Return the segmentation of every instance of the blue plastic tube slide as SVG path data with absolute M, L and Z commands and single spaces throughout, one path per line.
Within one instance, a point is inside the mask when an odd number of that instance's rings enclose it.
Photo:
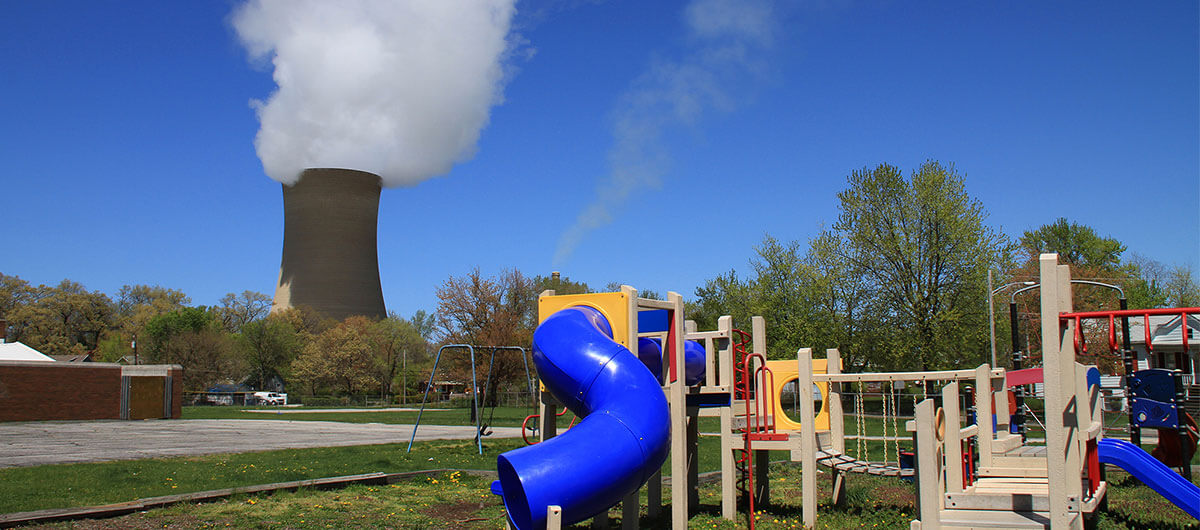
M 703 345 L 696 341 L 688 340 L 684 342 L 685 362 L 685 383 L 688 387 L 703 382 L 706 374 L 706 351 Z M 662 344 L 659 338 L 640 338 L 638 343 L 639 349 L 638 353 L 642 361 L 661 383 L 663 379 Z
M 1130 473 L 1152 489 L 1196 519 L 1200 520 L 1200 488 L 1188 481 L 1152 456 L 1133 444 L 1119 439 L 1103 438 L 1098 443 L 1098 456 L 1101 463 L 1115 465 Z
M 501 495 L 512 525 L 519 530 L 540 530 L 545 528 L 547 506 L 560 505 L 564 524 L 579 522 L 607 510 L 640 487 L 665 462 L 669 451 L 669 408 L 660 384 L 638 357 L 612 339 L 611 325 L 600 312 L 589 307 L 577 306 L 558 311 L 541 323 L 533 334 L 533 358 L 545 387 L 582 420 L 568 431 L 539 444 L 510 451 L 498 456 L 499 489 L 493 483 L 493 491 Z

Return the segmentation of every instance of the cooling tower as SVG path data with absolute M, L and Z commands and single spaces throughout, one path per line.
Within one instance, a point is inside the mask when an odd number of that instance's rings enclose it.
M 280 274 L 271 311 L 306 305 L 329 317 L 340 319 L 353 315 L 381 318 L 386 317 L 378 267 L 377 244 L 377 221 L 381 182 L 378 175 L 355 170 L 322 168 L 305 170 L 295 185 L 283 185 L 285 227 Z

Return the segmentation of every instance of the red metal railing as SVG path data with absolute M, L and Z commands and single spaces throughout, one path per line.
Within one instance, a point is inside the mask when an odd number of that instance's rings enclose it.
M 1109 345 L 1113 352 L 1118 351 L 1115 327 L 1115 319 L 1121 317 L 1142 317 L 1146 343 L 1148 351 L 1153 351 L 1152 336 L 1148 317 L 1164 315 L 1179 316 L 1182 321 L 1181 335 L 1183 349 L 1186 353 L 1189 349 L 1186 317 L 1190 314 L 1200 314 L 1200 307 L 1190 307 L 1186 308 L 1166 308 L 1096 311 L 1065 313 L 1060 314 L 1060 325 L 1073 321 L 1075 325 L 1074 332 L 1074 345 L 1076 350 L 1087 354 L 1087 346 L 1082 334 L 1082 319 L 1108 319 L 1108 327 Z

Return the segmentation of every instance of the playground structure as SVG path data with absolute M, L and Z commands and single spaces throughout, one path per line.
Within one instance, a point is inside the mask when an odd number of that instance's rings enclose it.
M 911 527 L 1079 528 L 1103 503 L 1107 489 L 1101 464 L 1118 464 L 1187 512 L 1200 519 L 1200 490 L 1134 445 L 1103 438 L 1098 370 L 1075 362 L 1077 315 L 1071 312 L 1070 271 L 1052 255 L 1041 256 L 1043 336 L 1047 338 L 1040 375 L 1045 384 L 1046 446 L 1030 446 L 1010 423 L 1010 388 L 1034 381 L 1032 372 L 1008 372 L 985 365 L 965 370 L 880 373 L 842 373 L 841 353 L 829 349 L 825 359 L 813 359 L 811 348 L 800 349 L 795 361 L 767 360 L 763 319 L 753 317 L 750 334 L 733 328 L 730 317 L 719 318 L 716 331 L 698 331 L 694 323 L 683 321 L 682 297 L 671 292 L 666 301 L 639 298 L 635 289 L 625 286 L 617 293 L 557 296 L 548 291 L 539 298 L 540 325 L 534 337 L 534 361 L 541 376 L 539 428 L 541 443 L 500 455 L 494 493 L 501 495 L 514 528 L 555 528 L 595 517 L 596 525 L 605 526 L 610 509 L 620 504 L 624 528 L 637 528 L 641 508 L 638 493 L 644 486 L 651 518 L 663 511 L 661 466 L 670 455 L 671 527 L 685 528 L 696 497 L 698 421 L 702 417 L 719 417 L 721 448 L 721 515 L 733 521 L 740 492 L 751 509 L 769 502 L 768 450 L 784 450 L 801 465 L 804 525 L 814 527 L 817 516 L 817 465 L 833 470 L 833 502 L 842 501 L 848 473 L 916 478 L 919 514 Z M 864 385 L 883 397 L 883 437 L 865 435 Z M 794 381 L 799 403 L 799 422 L 788 418 L 781 403 L 785 389 Z M 898 419 L 901 395 L 913 397 L 914 419 L 903 423 L 908 436 L 899 436 Z M 583 419 L 563 436 L 558 433 L 558 411 L 564 405 Z M 912 440 L 916 470 L 901 465 L 900 442 Z M 854 394 L 854 433 L 848 433 L 843 402 Z M 869 461 L 866 449 L 871 441 L 883 441 L 882 462 Z
M 1098 369 L 1075 362 L 1076 349 L 1081 343 L 1080 321 L 1089 315 L 1072 312 L 1072 292 L 1069 266 L 1059 265 L 1055 254 L 1042 254 L 1040 260 L 1046 446 L 1025 446 L 1019 437 L 1000 429 L 1002 414 L 993 422 L 981 421 L 965 426 L 960 425 L 956 383 L 944 386 L 940 410 L 930 398 L 921 402 L 906 429 L 913 432 L 916 446 L 919 519 L 912 521 L 912 528 L 977 527 L 1018 528 L 1083 528 L 1086 519 L 1102 506 L 1107 487 L 1101 464 L 1115 464 L 1126 470 L 1191 515 L 1200 519 L 1200 490 L 1136 446 L 1119 440 L 1104 439 Z M 1008 400 L 1003 386 L 979 380 L 976 385 L 977 418 L 987 418 L 993 395 L 998 408 Z M 964 476 L 958 451 L 966 439 L 972 440 L 979 453 L 978 469 Z

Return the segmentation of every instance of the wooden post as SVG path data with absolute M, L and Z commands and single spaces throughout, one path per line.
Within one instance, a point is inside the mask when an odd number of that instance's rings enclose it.
M 1058 255 L 1053 253 L 1040 255 L 1039 262 L 1041 285 L 1041 315 L 1042 325 L 1046 434 L 1050 521 L 1053 528 L 1082 528 L 1082 518 L 1073 513 L 1072 502 L 1077 506 L 1082 494 L 1081 473 L 1081 459 L 1078 445 L 1075 438 L 1079 428 L 1076 407 L 1075 351 L 1073 341 L 1074 325 L 1060 326 L 1059 314 L 1072 311 L 1070 273 L 1068 267 L 1058 265 Z
M 804 525 L 809 528 L 814 528 L 817 515 L 816 457 L 817 445 L 817 436 L 815 430 L 815 417 L 813 403 L 812 348 L 801 348 L 798 352 L 798 397 L 800 397 L 802 474 L 802 510 Z
M 828 385 L 829 393 L 830 443 L 832 453 L 845 454 L 844 421 L 842 402 L 841 383 L 832 382 Z M 831 500 L 836 505 L 841 505 L 845 503 L 845 474 L 833 468 L 832 472 L 833 486 Z M 836 348 L 827 349 L 827 374 L 841 374 L 841 364 L 840 351 Z

